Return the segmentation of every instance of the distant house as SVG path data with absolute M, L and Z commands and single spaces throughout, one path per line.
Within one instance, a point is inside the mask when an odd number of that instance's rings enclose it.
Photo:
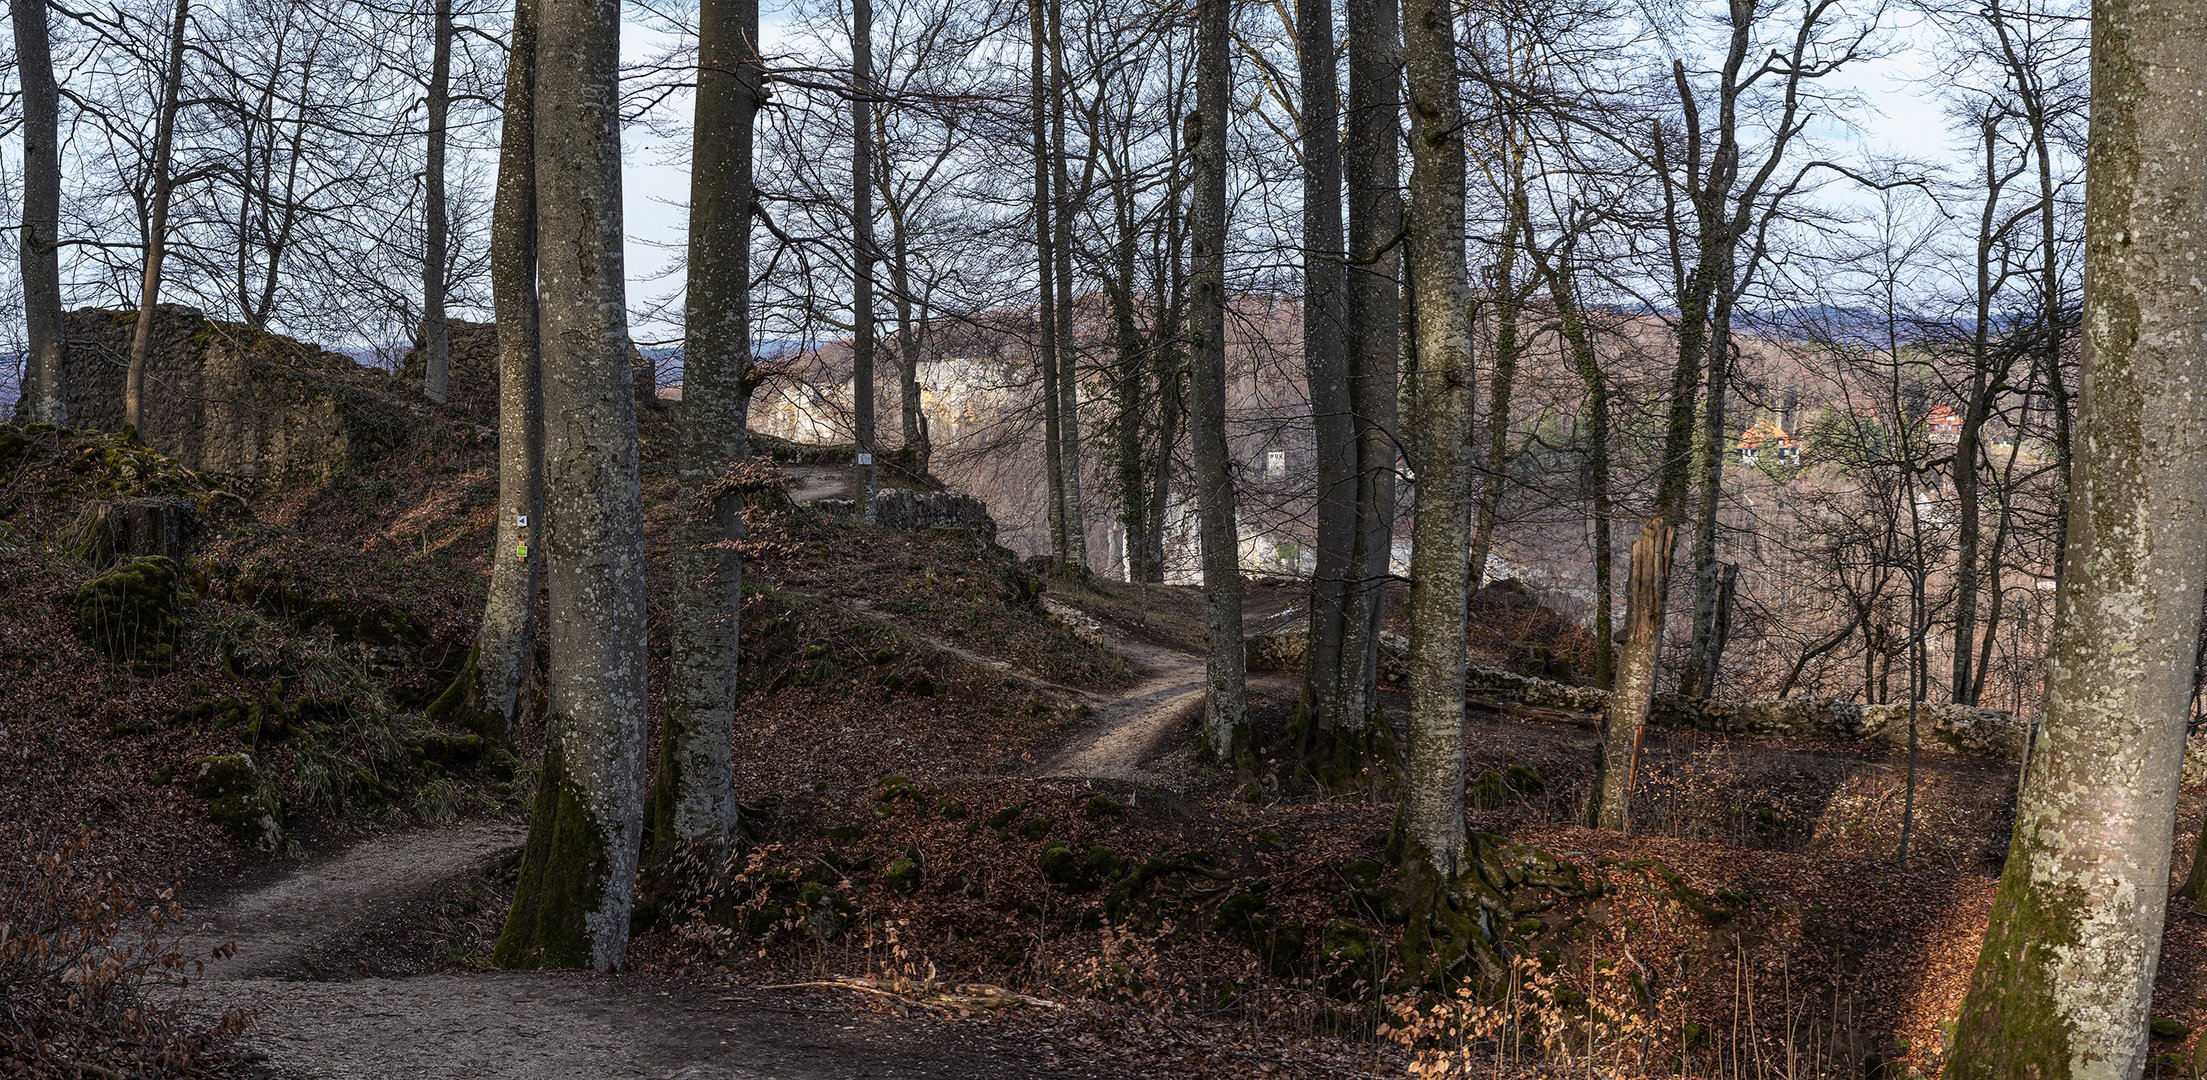
M 1950 406 L 1942 404 L 1933 407 L 1924 417 L 1929 441 L 1935 444 L 1955 445 L 1961 440 L 1962 416 Z
M 1764 420 L 1747 429 L 1736 444 L 1741 464 L 1754 465 L 1765 462 L 1787 465 L 1796 464 L 1799 458 L 1799 443 L 1774 421 Z

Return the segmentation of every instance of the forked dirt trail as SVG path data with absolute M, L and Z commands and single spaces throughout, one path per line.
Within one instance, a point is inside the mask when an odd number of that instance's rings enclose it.
M 391 833 L 299 864 L 199 905 L 211 927 L 188 943 L 198 952 L 232 943 L 236 954 L 210 964 L 183 1000 L 189 1011 L 211 1017 L 235 1008 L 252 1016 L 240 1045 L 271 1078 L 482 1078 L 492 1080 L 580 1077 L 710 1080 L 945 1077 L 992 1078 L 1101 1075 L 1042 1059 L 1039 1042 L 973 1025 L 948 1025 L 855 1012 L 842 1003 L 788 992 L 753 991 L 625 975 L 454 969 L 440 956 L 421 956 L 423 925 L 433 922 L 441 893 L 472 887 L 523 843 L 523 826 L 508 819 Z M 1106 639 L 1143 673 L 1143 682 L 1116 696 L 1092 698 L 1094 719 L 1035 773 L 1174 784 L 1153 759 L 1202 706 L 1203 658 L 1112 632 Z
M 1042 1061 L 1032 1045 L 971 1025 L 947 1025 L 854 1012 L 835 1002 L 797 995 L 586 973 L 432 970 L 418 975 L 381 973 L 443 888 L 466 884 L 519 846 L 523 834 L 517 822 L 491 821 L 397 833 L 361 843 L 203 907 L 214 927 L 191 942 L 200 950 L 233 941 L 236 955 L 211 964 L 183 1001 L 197 1015 L 242 1008 L 253 1020 L 239 1042 L 261 1076 L 281 1078 L 542 1080 L 546 1078 L 678 1078 L 682 1080 L 1086 1076 Z
M 1071 740 L 1032 772 L 1038 776 L 1114 779 L 1170 788 L 1180 786 L 1169 771 L 1151 763 L 1176 732 L 1191 726 L 1203 708 L 1206 687 L 1204 658 L 1171 647 L 1139 641 L 1106 629 L 1105 640 L 1137 669 L 1143 681 L 1118 696 L 1096 701 L 1094 715 Z

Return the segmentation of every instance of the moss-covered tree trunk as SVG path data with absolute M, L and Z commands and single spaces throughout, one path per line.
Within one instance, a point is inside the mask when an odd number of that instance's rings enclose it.
M 2203 579 L 2207 575 L 2207 306 L 2199 271 L 2201 222 L 2207 219 L 2207 112 L 2199 108 L 2200 87 L 2207 84 L 2207 0 L 2096 0 L 2092 21 L 2092 120 L 2087 156 L 2083 385 L 2069 505 L 2068 540 L 2046 673 L 2046 713 L 2021 794 L 2016 829 L 1945 1075 L 1951 1078 L 2136 1078 L 2146 1065 L 2149 1009 L 2161 944 Z
M 562 73 L 539 81 L 536 105 L 546 449 L 546 567 L 550 648 L 547 747 L 512 907 L 493 956 L 502 966 L 616 968 L 625 954 L 642 817 L 647 704 L 645 602 L 634 383 L 625 315 L 618 72 L 620 0 L 542 0 L 537 53 L 539 70 Z
M 1354 428 L 1356 529 L 1344 621 L 1342 723 L 1364 725 L 1373 710 L 1384 599 L 1391 579 L 1396 502 L 1397 410 L 1402 335 L 1400 149 L 1402 55 L 1400 13 L 1396 0 L 1346 0 L 1344 23 L 1348 57 L 1348 102 L 1343 175 L 1347 198 L 1346 265 L 1344 269 L 1344 351 Z
M 51 54 L 46 0 L 12 0 L 10 5 L 22 99 L 23 199 L 19 252 L 26 327 L 25 367 L 17 408 L 18 415 L 33 423 L 66 424 L 63 360 L 62 301 L 58 254 L 58 232 L 60 208 L 59 95 Z
M 1233 0 L 1198 0 L 1195 110 L 1187 131 L 1194 165 L 1191 209 L 1192 355 L 1190 429 L 1193 452 L 1207 630 L 1207 693 L 1203 734 L 1206 748 L 1221 761 L 1232 761 L 1245 735 L 1247 704 L 1235 492 L 1225 425 L 1225 243 L 1227 230 L 1226 141 L 1231 57 L 1229 32 Z
M 707 0 L 701 7 L 685 327 L 685 359 L 678 483 L 681 511 L 676 528 L 675 591 L 667 708 L 651 805 L 651 839 L 656 853 L 687 842 L 719 843 L 737 828 L 732 783 L 732 742 L 737 693 L 742 561 L 734 542 L 742 538 L 741 495 L 727 485 L 714 488 L 746 456 L 750 358 L 749 285 L 754 135 L 763 75 L 757 48 L 758 0 Z
M 491 579 L 470 661 L 431 710 L 433 717 L 471 729 L 497 743 L 509 743 L 518 693 L 533 651 L 535 607 L 540 585 L 542 512 L 543 402 L 539 367 L 534 140 L 535 44 L 538 0 L 515 0 L 492 220 L 491 271 L 499 367 L 498 507 Z

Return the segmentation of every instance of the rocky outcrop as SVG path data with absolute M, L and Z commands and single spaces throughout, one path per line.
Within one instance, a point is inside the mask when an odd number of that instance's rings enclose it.
M 156 309 L 138 438 L 192 470 L 254 485 L 326 480 L 364 457 L 394 450 L 419 428 L 424 408 L 398 392 L 390 376 L 361 366 L 350 358 L 277 335 L 211 319 L 193 308 L 165 304 Z M 75 425 L 113 431 L 121 429 L 124 379 L 137 312 L 85 309 L 66 315 L 68 414 Z

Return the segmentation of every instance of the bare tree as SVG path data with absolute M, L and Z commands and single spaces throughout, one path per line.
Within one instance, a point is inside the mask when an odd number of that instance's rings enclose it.
M 651 839 L 656 852 L 680 843 L 724 843 L 737 829 L 732 770 L 741 605 L 742 493 L 732 473 L 747 456 L 747 421 L 751 392 L 750 251 L 753 211 L 753 130 L 763 93 L 756 0 L 710 0 L 701 6 L 686 305 L 681 447 L 677 470 L 683 514 L 676 538 L 676 594 L 667 708 L 651 807 Z
M 22 220 L 19 244 L 27 333 L 24 387 L 18 401 L 18 412 L 33 423 L 66 424 L 59 241 L 61 178 L 59 151 L 59 96 L 50 44 L 46 0 L 10 0 L 17 66 L 22 93 L 24 170 Z
M 853 496 L 867 521 L 872 519 L 874 495 L 876 329 L 873 294 L 873 277 L 877 251 L 873 228 L 873 177 L 871 123 L 874 95 L 872 71 L 872 6 L 870 0 L 852 0 L 850 103 L 852 123 L 851 181 L 852 343 L 853 412 L 855 477 Z
M 1400 273 L 1403 226 L 1400 174 L 1402 95 L 1402 36 L 1398 0 L 1346 0 L 1345 22 L 1349 84 L 1346 136 L 1347 253 L 1344 287 L 1345 351 L 1350 402 L 1355 427 L 1356 531 L 1345 603 L 1340 718 L 1346 730 L 1368 739 L 1372 731 L 1380 628 L 1393 567 L 1398 447 L 1396 430 L 1403 319 Z
M 170 27 L 163 89 L 157 113 L 149 203 L 145 227 L 137 322 L 134 329 L 125 380 L 123 413 L 125 430 L 136 431 L 143 417 L 144 383 L 151 350 L 155 310 L 160 298 L 163 266 L 167 249 L 170 208 L 176 187 L 172 165 L 177 117 L 180 110 L 191 0 L 178 0 Z
M 534 648 L 534 613 L 540 589 L 543 494 L 543 391 L 539 355 L 535 117 L 538 0 L 514 0 L 492 229 L 492 279 L 498 355 L 498 507 L 490 582 L 471 660 L 430 711 L 433 716 L 450 716 L 499 743 L 510 741 L 517 697 Z
M 1191 432 L 1199 508 L 1203 589 L 1207 613 L 1207 689 L 1203 744 L 1217 760 L 1233 763 L 1246 736 L 1247 703 L 1235 489 L 1225 424 L 1227 173 L 1226 141 L 1231 70 L 1230 34 L 1233 0 L 1198 0 L 1194 112 L 1187 135 L 1194 168 L 1191 209 L 1191 274 L 1193 293 L 1190 331 L 1193 339 Z
M 1449 902 L 1448 892 L 1465 868 L 1463 704 L 1466 673 L 1471 422 L 1474 387 L 1467 309 L 1469 294 L 1464 241 L 1466 174 L 1463 117 L 1451 6 L 1443 0 L 1413 0 L 1405 6 L 1403 32 L 1410 124 L 1409 288 L 1416 307 L 1415 416 L 1409 427 L 1415 487 L 1411 566 L 1410 714 L 1404 788 L 1396 824 L 1406 892 L 1417 907 L 1406 937 L 1405 954 L 1421 957 Z
M 1343 677 L 1349 582 L 1356 535 L 1355 422 L 1345 358 L 1343 274 L 1342 165 L 1337 62 L 1331 0 L 1298 0 L 1295 13 L 1301 98 L 1300 133 L 1303 164 L 1303 275 L 1302 350 L 1314 431 L 1316 494 L 1315 564 L 1309 588 L 1309 644 L 1302 706 L 1309 748 L 1323 758 L 1335 758 L 1355 747 L 1340 745 L 1347 684 Z M 1316 762 L 1320 773 L 1340 772 L 1350 761 Z
M 446 311 L 446 276 L 450 227 L 446 204 L 447 127 L 452 95 L 451 60 L 453 37 L 453 0 L 433 0 L 431 42 L 431 70 L 426 94 L 427 144 L 424 172 L 424 201 L 423 312 L 420 336 L 424 365 L 424 391 L 430 401 L 442 403 L 448 395 L 450 350 Z

